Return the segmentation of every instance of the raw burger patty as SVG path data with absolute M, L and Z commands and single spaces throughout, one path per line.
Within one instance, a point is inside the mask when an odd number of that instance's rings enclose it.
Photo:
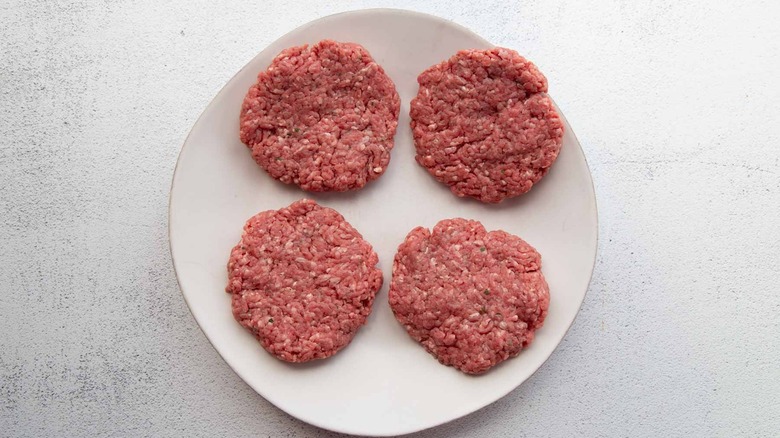
M 487 232 L 480 222 L 458 218 L 440 221 L 431 232 L 427 228 L 418 227 L 411 231 L 399 248 L 394 260 L 392 280 L 389 293 L 389 303 L 396 317 L 413 339 L 420 343 L 443 364 L 452 366 L 468 374 L 483 373 L 498 363 L 515 356 L 532 342 L 535 331 L 542 326 L 549 306 L 549 290 L 541 271 L 541 257 L 535 249 L 518 237 L 502 231 Z
M 285 49 L 273 60 L 267 70 L 259 73 L 257 83 L 250 88 L 244 100 L 240 117 L 240 139 L 252 150 L 252 158 L 274 178 L 286 183 L 293 183 L 308 191 L 343 191 L 362 188 L 368 181 L 376 179 L 385 171 L 389 162 L 399 111 L 399 96 L 392 81 L 364 48 L 357 44 L 324 40 L 310 47 L 306 45 Z
M 455 195 L 473 197 L 483 202 L 494 203 L 523 194 L 545 175 L 556 158 L 561 147 L 564 127 L 547 93 L 547 80 L 535 66 L 511 49 L 495 48 L 490 50 L 465 50 L 459 52 L 447 61 L 430 68 L 418 76 L 419 93 L 411 102 L 411 123 L 417 151 L 416 161 L 438 180 L 448 185 Z
M 253 333 L 267 351 L 278 358 L 290 362 L 300 362 L 329 357 L 347 345 L 370 313 L 373 300 L 382 283 L 382 272 L 377 268 L 378 258 L 370 244 L 335 210 L 323 207 L 310 200 L 300 200 L 283 209 L 262 212 L 247 220 L 241 240 L 232 250 L 228 264 L 228 284 L 226 291 L 232 295 L 232 311 L 237 321 Z

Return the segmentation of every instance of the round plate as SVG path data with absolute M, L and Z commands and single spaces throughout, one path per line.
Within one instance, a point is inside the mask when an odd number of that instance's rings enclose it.
M 409 433 L 438 425 L 470 413 L 501 398 L 532 375 L 552 353 L 575 318 L 587 290 L 594 263 L 597 243 L 597 215 L 594 191 L 585 158 L 570 126 L 566 123 L 562 151 L 548 175 L 527 194 L 494 206 L 455 197 L 416 163 L 408 113 L 410 100 L 417 94 L 417 74 L 463 49 L 493 47 L 490 43 L 459 25 L 425 14 L 381 9 L 344 13 L 322 18 L 292 31 L 263 50 L 223 88 L 194 125 L 180 153 L 173 180 L 170 199 L 169 228 L 172 257 L 182 293 L 203 332 L 233 370 L 263 397 L 293 416 L 320 427 L 344 433 L 379 436 Z M 394 81 L 401 98 L 401 114 L 390 164 L 385 174 L 356 193 L 309 194 L 271 179 L 252 159 L 249 151 L 238 139 L 238 118 L 243 97 L 258 75 L 282 49 L 327 38 L 363 44 Z M 280 208 L 306 196 L 338 211 L 375 247 L 386 279 L 366 325 L 361 328 L 351 344 L 332 358 L 295 366 L 273 358 L 232 316 L 229 295 L 223 292 L 227 281 L 226 264 L 232 246 L 238 242 L 245 220 L 260 211 Z M 546 322 L 529 349 L 480 376 L 469 376 L 439 363 L 411 338 L 393 316 L 386 299 L 393 256 L 408 232 L 417 225 L 433 227 L 440 219 L 459 217 L 481 220 L 488 230 L 499 229 L 521 236 L 538 249 L 543 259 L 543 271 L 550 286 L 551 302 Z

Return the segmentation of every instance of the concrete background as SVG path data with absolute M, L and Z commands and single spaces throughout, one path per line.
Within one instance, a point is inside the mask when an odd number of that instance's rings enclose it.
M 549 78 L 552 93 L 582 142 L 593 173 L 600 210 L 600 255 L 583 309 L 563 343 L 535 376 L 502 400 L 474 414 L 417 436 L 421 437 L 600 436 L 775 436 L 780 430 L 780 96 L 780 8 L 777 2 L 602 1 L 591 4 L 555 1 L 335 1 L 331 2 L 155 1 L 36 2 L 5 0 L 0 5 L 0 394 L 0 436 L 234 436 L 313 437 L 328 434 L 292 418 L 259 397 L 228 368 L 198 329 L 177 288 L 167 245 L 167 194 L 179 147 L 196 118 L 224 83 L 263 47 L 294 27 L 333 12 L 379 6 L 415 9 L 457 21 L 497 44 L 515 48 L 536 62 Z

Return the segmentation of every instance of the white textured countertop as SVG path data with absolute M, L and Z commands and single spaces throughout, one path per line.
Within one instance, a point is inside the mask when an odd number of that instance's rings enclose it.
M 47 4 L 10 0 L 0 7 L 0 436 L 198 436 L 313 437 L 328 434 L 292 418 L 258 396 L 227 367 L 197 327 L 178 291 L 167 244 L 167 196 L 178 150 L 194 120 L 226 81 L 262 48 L 296 26 L 333 12 L 379 6 L 413 9 L 454 20 L 499 45 L 514 48 L 534 61 L 549 78 L 551 93 L 579 136 L 593 173 L 600 211 L 600 251 L 588 296 L 573 327 L 552 357 L 529 381 L 493 405 L 450 424 L 420 433 L 419 437 L 614 436 L 773 436 L 780 428 L 780 64 L 780 5 L 776 2 L 730 2 L 716 7 L 707 2 L 600 2 L 587 6 L 561 1 L 515 2 L 390 1 L 270 2 L 51 2 Z

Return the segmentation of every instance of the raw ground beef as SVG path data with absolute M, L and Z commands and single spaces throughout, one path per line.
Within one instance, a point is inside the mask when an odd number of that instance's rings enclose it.
M 324 40 L 310 47 L 305 45 L 286 49 L 273 60 L 267 70 L 259 73 L 257 83 L 250 88 L 243 102 L 240 118 L 240 139 L 252 150 L 252 158 L 274 178 L 286 183 L 298 184 L 302 189 L 315 192 L 359 189 L 382 174 L 388 166 L 399 114 L 400 102 L 394 84 L 365 48 L 357 44 Z
M 399 248 L 394 260 L 392 279 L 389 292 L 389 303 L 396 317 L 413 339 L 421 344 L 442 363 L 470 374 L 482 373 L 499 363 L 518 354 L 533 341 L 535 331 L 542 326 L 549 307 L 549 290 L 541 271 L 541 257 L 535 249 L 518 237 L 499 230 L 487 232 L 480 222 L 458 218 L 440 221 L 431 232 L 426 228 L 418 227 L 411 231 Z
M 262 212 L 247 220 L 241 240 L 232 250 L 228 264 L 228 284 L 226 290 L 232 297 L 232 311 L 237 321 L 253 333 L 267 351 L 278 358 L 290 362 L 300 362 L 329 357 L 347 345 L 370 314 L 373 300 L 383 281 L 381 270 L 377 268 L 378 258 L 369 243 L 335 210 L 320 206 L 310 200 L 300 200 L 283 209 Z
M 539 70 L 515 51 L 503 48 L 496 48 L 488 50 L 462 50 L 448 60 L 426 70 L 418 76 L 419 90 L 410 107 L 411 123 L 417 151 L 416 161 L 440 182 L 448 185 L 455 195 L 473 197 L 483 202 L 494 203 L 525 193 L 546 174 L 558 155 L 562 142 L 564 126 L 547 93 L 547 81 Z

